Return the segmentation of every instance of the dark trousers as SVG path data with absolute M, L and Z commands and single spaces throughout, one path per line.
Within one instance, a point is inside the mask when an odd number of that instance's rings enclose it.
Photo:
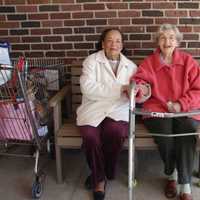
M 165 174 L 169 175 L 173 173 L 174 169 L 177 168 L 178 176 L 178 183 L 181 184 L 191 183 L 192 172 L 193 168 L 196 142 L 196 137 L 194 136 L 167 137 L 159 137 L 155 136 L 153 140 L 157 143 L 159 152 L 164 163 L 164 170 Z M 148 130 L 153 133 L 168 134 L 172 134 L 189 133 L 196 132 L 198 123 L 198 121 L 185 117 L 180 117 L 178 118 L 149 118 L 144 120 L 144 123 Z
M 103 181 L 106 177 L 109 179 L 113 179 L 115 176 L 117 163 L 120 151 L 122 150 L 124 140 L 128 133 L 128 123 L 123 121 L 116 121 L 109 118 L 105 118 L 99 126 L 95 127 L 87 125 L 85 126 L 80 126 L 80 132 L 83 139 L 83 146 L 86 156 L 87 161 L 92 174 L 92 178 L 94 187 L 96 186 L 98 182 Z

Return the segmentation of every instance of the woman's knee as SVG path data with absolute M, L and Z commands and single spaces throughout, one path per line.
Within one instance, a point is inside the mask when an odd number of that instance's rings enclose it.
M 176 142 L 176 146 L 182 146 L 183 148 L 187 148 L 192 147 L 193 149 L 196 145 L 196 140 L 195 136 L 184 136 L 180 137 L 177 137 Z
M 128 123 L 123 121 L 115 121 L 111 119 L 112 120 L 109 120 L 105 121 L 104 125 L 103 129 L 104 127 L 104 134 L 105 132 L 106 136 L 111 137 L 114 139 L 115 137 L 115 139 L 119 139 L 127 137 L 128 133 Z
M 87 126 L 80 126 L 82 127 L 78 127 L 80 128 L 80 132 L 83 140 L 83 145 L 88 145 L 86 146 L 92 147 L 94 146 L 95 147 L 99 145 L 100 143 L 100 136 L 99 129 L 95 127 Z

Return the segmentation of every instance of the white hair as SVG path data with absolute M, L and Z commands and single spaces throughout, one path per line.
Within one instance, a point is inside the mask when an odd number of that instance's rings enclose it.
M 155 34 L 155 40 L 157 43 L 162 32 L 166 31 L 167 30 L 173 30 L 176 36 L 176 41 L 177 39 L 178 45 L 180 43 L 183 37 L 176 25 L 169 24 L 165 24 L 161 25 L 158 29 L 158 30 Z

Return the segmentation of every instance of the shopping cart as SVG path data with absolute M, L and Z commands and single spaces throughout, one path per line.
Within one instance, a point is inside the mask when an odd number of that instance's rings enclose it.
M 0 151 L 1 155 L 23 156 L 25 157 L 30 156 L 35 158 L 34 172 L 35 176 L 32 187 L 32 198 L 40 198 L 42 194 L 45 177 L 44 173 L 39 165 L 39 160 L 41 153 L 50 151 L 50 138 L 48 132 L 48 124 L 50 113 L 48 106 L 48 101 L 51 95 L 51 91 L 57 91 L 61 87 L 59 77 L 54 76 L 60 69 L 64 69 L 64 64 L 60 60 L 56 61 L 51 60 L 47 62 L 43 60 L 26 60 L 21 57 L 11 65 L 9 54 L 9 43 L 1 43 L 0 46 L 0 142 L 1 146 Z M 27 150 L 23 147 L 28 147 L 29 150 L 27 155 Z
M 23 157 L 32 156 L 35 158 L 35 168 L 34 166 L 35 179 L 32 186 L 32 198 L 38 198 L 42 195 L 43 186 L 45 175 L 39 167 L 39 161 L 40 153 L 45 145 L 49 151 L 48 126 L 47 128 L 48 114 L 48 97 L 46 94 L 46 87 L 44 78 L 41 83 L 41 76 L 39 81 L 38 78 L 38 72 L 29 72 L 25 70 L 25 61 L 20 57 L 18 64 L 14 67 L 6 65 L 0 65 L 0 77 L 1 81 L 0 90 L 0 131 L 1 155 L 6 155 L 25 156 Z M 30 149 L 34 150 L 33 154 L 28 155 L 23 152 L 17 153 L 13 150 L 16 146 L 20 147 L 25 146 Z
M 136 184 L 135 173 L 135 116 L 138 115 L 154 117 L 165 118 L 174 118 L 178 117 L 191 116 L 198 115 L 200 114 L 200 110 L 196 110 L 188 112 L 172 113 L 171 113 L 151 112 L 142 110 L 143 109 L 136 108 L 135 99 L 135 87 L 136 85 L 133 81 L 130 86 L 130 97 L 129 116 L 129 134 L 128 138 L 129 140 L 129 144 L 128 155 L 129 153 L 128 160 L 128 184 L 129 200 L 135 200 L 135 188 Z M 166 137 L 176 137 L 194 135 L 200 136 L 200 133 L 191 133 L 173 134 L 165 135 L 157 133 L 148 133 L 153 136 Z M 200 185 L 200 182 L 197 184 Z

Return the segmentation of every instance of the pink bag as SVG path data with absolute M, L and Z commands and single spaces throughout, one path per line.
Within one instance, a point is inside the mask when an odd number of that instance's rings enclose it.
M 27 113 L 25 106 L 25 103 L 21 103 L 16 106 L 10 103 L 9 104 L 3 103 L 4 104 L 0 104 L 0 139 L 11 139 L 22 140 L 26 140 L 28 141 L 33 139 L 33 133 Z

